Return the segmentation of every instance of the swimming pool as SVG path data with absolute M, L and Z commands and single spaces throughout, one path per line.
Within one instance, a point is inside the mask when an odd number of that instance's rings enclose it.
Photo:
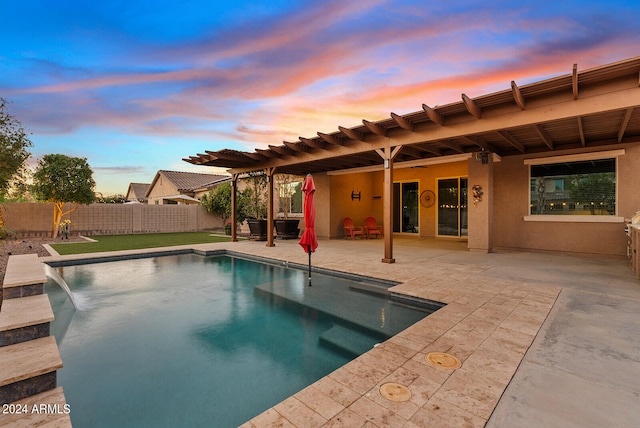
M 435 309 L 412 307 L 388 300 L 383 285 L 313 273 L 313 287 L 307 287 L 306 271 L 227 256 L 204 257 L 193 254 L 168 256 L 61 267 L 60 271 L 74 294 L 80 310 L 76 311 L 63 291 L 51 282 L 46 286 L 56 317 L 51 330 L 57 338 L 64 365 L 58 374 L 58 384 L 64 388 L 74 425 L 95 427 L 132 426 L 208 426 L 229 427 L 239 425 L 339 367 L 360 353 L 423 318 Z

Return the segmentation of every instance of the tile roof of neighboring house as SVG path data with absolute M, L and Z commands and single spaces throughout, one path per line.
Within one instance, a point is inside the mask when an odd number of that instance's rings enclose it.
M 147 183 L 130 183 L 129 188 L 134 194 L 138 199 L 146 199 L 146 197 L 145 196 L 151 184 Z M 127 194 L 129 193 L 128 191 Z
M 151 188 L 161 173 L 167 180 L 168 180 L 175 185 L 178 191 L 189 191 L 202 188 L 205 188 L 219 181 L 228 179 L 229 177 L 225 175 L 220 175 L 197 173 L 162 170 L 159 170 L 149 189 Z

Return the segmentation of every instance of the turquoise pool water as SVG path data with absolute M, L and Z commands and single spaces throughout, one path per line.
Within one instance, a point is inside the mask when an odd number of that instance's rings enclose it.
M 192 254 L 178 255 L 61 267 L 57 268 L 73 292 L 80 310 L 74 310 L 67 296 L 55 283 L 48 282 L 46 288 L 56 315 L 51 331 L 57 338 L 64 365 L 58 376 L 58 384 L 63 386 L 71 411 L 72 423 L 77 427 L 151 427 L 202 426 L 233 427 L 241 424 L 344 364 L 358 354 L 423 318 L 432 311 L 395 303 L 378 293 L 379 285 L 372 287 L 362 282 L 313 273 L 313 287 L 308 287 L 305 271 L 226 256 L 204 257 Z

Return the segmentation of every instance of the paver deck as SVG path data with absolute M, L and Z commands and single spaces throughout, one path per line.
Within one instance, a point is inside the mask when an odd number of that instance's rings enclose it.
M 640 396 L 640 387 L 623 379 L 637 379 L 640 372 L 640 340 L 635 332 L 640 331 L 640 322 L 633 309 L 640 300 L 640 286 L 624 259 L 510 251 L 483 254 L 466 252 L 466 243 L 412 238 L 395 238 L 394 264 L 381 263 L 383 244 L 381 240 L 323 240 L 311 261 L 316 266 L 401 282 L 393 291 L 447 303 L 445 307 L 248 422 L 246 427 L 381 426 L 423 427 L 428 426 L 570 426 L 576 420 L 575 426 L 622 426 L 633 417 L 640 420 L 640 411 L 630 398 Z M 277 241 L 275 247 L 266 247 L 263 242 L 242 242 L 193 246 L 200 249 L 223 249 L 305 265 L 308 257 L 295 240 Z M 389 401 L 380 394 L 380 387 L 390 381 L 409 387 L 411 399 L 401 402 Z M 453 370 L 431 365 L 425 357 L 431 352 L 446 352 L 461 360 L 463 367 Z M 623 386 L 625 397 L 621 403 L 616 395 L 598 396 L 598 405 L 590 409 L 594 384 L 608 391 Z M 548 404 L 553 394 L 562 395 L 562 412 Z M 608 406 L 617 410 L 592 419 L 588 415 Z M 612 313 L 617 314 L 600 330 L 594 324 Z M 553 366 L 553 362 L 560 357 L 581 363 Z M 619 369 L 621 373 L 607 379 L 606 375 Z M 79 257 L 55 256 L 52 260 Z M 591 388 L 582 388 L 587 381 Z

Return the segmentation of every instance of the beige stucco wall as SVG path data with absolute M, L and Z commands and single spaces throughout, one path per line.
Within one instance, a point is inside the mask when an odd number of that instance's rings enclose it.
M 626 255 L 626 237 L 624 233 L 624 223 L 540 222 L 525 221 L 524 217 L 528 215 L 529 170 L 523 161 L 534 157 L 522 155 L 504 158 L 495 165 L 494 186 L 495 191 L 494 208 L 494 245 L 498 247 L 575 252 L 615 255 Z M 629 144 L 604 147 L 599 150 L 625 149 L 625 155 L 618 157 L 618 216 L 629 218 L 635 211 L 640 210 L 640 177 L 638 173 L 640 162 L 640 144 Z M 574 150 L 553 153 L 559 155 L 582 153 L 586 150 Z M 549 157 L 549 153 L 545 153 L 542 157 Z
M 77 233 L 85 235 L 100 234 L 120 234 L 172 232 L 209 230 L 223 227 L 220 217 L 207 213 L 200 205 L 156 205 L 134 204 L 92 204 L 80 206 L 66 218 L 70 218 L 72 222 L 72 233 Z M 41 203 L 6 203 L 1 206 L 6 226 L 21 236 L 47 236 L 51 232 L 53 212 L 53 205 Z M 67 204 L 68 208 L 72 208 L 74 204 Z
M 469 189 L 469 235 L 470 247 L 481 249 L 504 248 L 620 255 L 626 254 L 627 239 L 624 233 L 625 224 L 621 221 L 613 223 L 559 222 L 544 222 L 524 221 L 528 214 L 529 192 L 529 169 L 523 160 L 538 157 L 549 157 L 549 152 L 542 155 L 526 155 L 505 157 L 493 164 L 493 181 L 483 173 L 490 167 L 474 160 L 416 168 L 395 169 L 394 182 L 418 181 L 420 192 L 428 189 L 437 193 L 437 178 L 469 177 L 469 187 L 480 183 L 485 191 L 482 202 L 474 207 Z M 315 174 L 317 210 L 316 229 L 320 237 L 343 237 L 342 219 L 346 216 L 352 217 L 356 224 L 363 224 L 365 216 L 374 216 L 381 224 L 383 216 L 382 207 L 383 171 L 342 175 Z M 630 218 L 640 207 L 640 143 L 608 146 L 598 150 L 624 149 L 626 153 L 618 158 L 618 217 Z M 428 208 L 420 206 L 420 237 L 436 237 L 437 223 L 437 203 Z M 554 155 L 577 154 L 591 151 L 583 149 L 553 152 Z M 351 200 L 351 191 L 361 192 L 361 200 Z

